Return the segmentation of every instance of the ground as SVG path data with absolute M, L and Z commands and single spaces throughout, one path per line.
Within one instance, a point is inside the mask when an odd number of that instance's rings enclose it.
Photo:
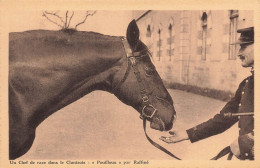
M 145 136 L 142 126 L 142 120 L 139 119 L 139 115 L 133 108 L 126 105 L 121 102 L 113 95 L 109 93 L 101 91 L 95 91 L 76 102 L 66 107 L 52 115 L 37 128 L 36 138 L 32 147 L 28 153 L 18 159 L 34 159 L 49 160 L 60 159 L 64 160 L 69 159 L 82 159 L 86 160 L 97 159 L 103 160 L 112 159 L 116 160 L 131 159 L 146 159 L 167 160 L 174 159 L 151 145 Z M 214 116 L 214 114 L 219 112 L 226 102 L 182 91 L 169 89 L 169 91 L 174 101 L 174 105 L 177 112 L 178 117 L 174 125 L 174 129 L 178 128 L 187 129 L 196 125 Z M 189 141 L 173 144 L 166 144 L 158 139 L 162 135 L 167 136 L 169 132 L 159 132 L 148 128 L 148 133 L 154 141 L 162 145 L 180 158 L 186 160 L 208 160 L 216 155 L 222 149 L 230 144 L 237 138 L 238 134 L 237 123 L 232 128 L 221 134 L 195 143 L 190 143 Z

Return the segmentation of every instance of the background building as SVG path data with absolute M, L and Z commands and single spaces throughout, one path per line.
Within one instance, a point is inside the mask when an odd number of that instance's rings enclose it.
M 150 11 L 133 11 L 133 16 L 137 21 L 140 31 L 141 39 L 149 48 L 153 54 L 153 60 L 156 67 L 163 80 L 168 84 L 175 83 L 186 85 L 190 85 L 202 88 L 214 89 L 224 91 L 234 92 L 237 88 L 239 83 L 246 77 L 250 75 L 250 70 L 247 70 L 241 67 L 241 61 L 237 58 L 237 54 L 239 46 L 230 44 L 237 40 L 239 34 L 236 32 L 238 27 L 253 20 L 253 11 L 223 10 L 217 10 L 201 11 L 197 10 L 171 11 Z

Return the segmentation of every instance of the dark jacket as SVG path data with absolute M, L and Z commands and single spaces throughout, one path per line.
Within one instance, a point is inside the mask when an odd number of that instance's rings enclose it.
M 240 130 L 239 131 L 239 135 L 238 139 L 240 151 L 240 160 L 249 159 L 254 159 L 254 149 L 253 151 L 254 145 L 254 116 L 244 116 L 226 118 L 223 114 L 229 112 L 234 113 L 241 113 L 254 112 L 254 76 L 252 75 L 243 80 L 240 84 L 236 92 L 234 97 L 226 104 L 222 110 L 211 119 L 190 129 L 187 130 L 188 135 L 191 142 L 195 142 L 203 139 L 223 132 L 229 128 L 233 125 L 238 121 Z

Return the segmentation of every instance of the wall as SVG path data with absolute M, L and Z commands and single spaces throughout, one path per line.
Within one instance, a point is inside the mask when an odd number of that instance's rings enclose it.
M 169 83 L 178 83 L 197 86 L 201 87 L 233 92 L 237 89 L 239 83 L 246 77 L 250 75 L 250 69 L 242 68 L 240 60 L 235 56 L 231 59 L 229 59 L 230 45 L 229 46 L 230 30 L 230 11 L 219 10 L 215 11 L 183 10 L 185 11 L 150 11 L 144 16 L 141 15 L 146 11 L 140 12 L 133 11 L 133 17 L 138 18 L 142 16 L 137 22 L 141 33 L 141 40 L 149 47 L 153 54 L 153 60 L 156 67 L 163 80 Z M 203 11 L 207 13 L 207 25 L 206 48 L 206 59 L 202 61 L 202 23 L 201 19 Z M 254 11 L 239 11 L 238 24 L 244 22 L 252 17 Z M 170 23 L 173 25 L 172 40 L 171 46 L 169 46 L 169 41 L 170 37 L 169 28 Z M 150 25 L 151 31 L 151 37 L 147 36 L 147 26 Z M 170 49 L 174 49 L 173 54 L 170 58 L 168 53 Z M 158 57 L 158 51 L 160 47 L 160 57 Z M 161 45 L 158 44 L 159 38 L 161 39 Z M 237 52 L 239 47 L 238 45 L 236 50 Z M 158 31 L 160 28 L 160 36 Z M 237 38 L 240 34 L 236 34 Z

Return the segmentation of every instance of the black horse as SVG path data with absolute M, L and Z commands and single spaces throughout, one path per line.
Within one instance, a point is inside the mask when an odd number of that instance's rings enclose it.
M 108 36 L 92 32 L 72 31 L 64 30 L 56 31 L 38 30 L 15 33 L 10 33 L 9 50 L 9 159 L 15 159 L 26 153 L 31 147 L 35 137 L 35 131 L 38 125 L 53 113 L 95 90 L 103 90 L 114 94 L 120 100 L 124 103 L 133 107 L 141 114 L 141 118 L 151 121 L 150 127 L 157 130 L 166 131 L 172 128 L 174 118 L 176 113 L 174 109 L 172 100 L 156 70 L 150 59 L 150 54 L 147 48 L 139 39 L 139 30 L 134 20 L 129 25 L 127 31 L 127 38 Z

